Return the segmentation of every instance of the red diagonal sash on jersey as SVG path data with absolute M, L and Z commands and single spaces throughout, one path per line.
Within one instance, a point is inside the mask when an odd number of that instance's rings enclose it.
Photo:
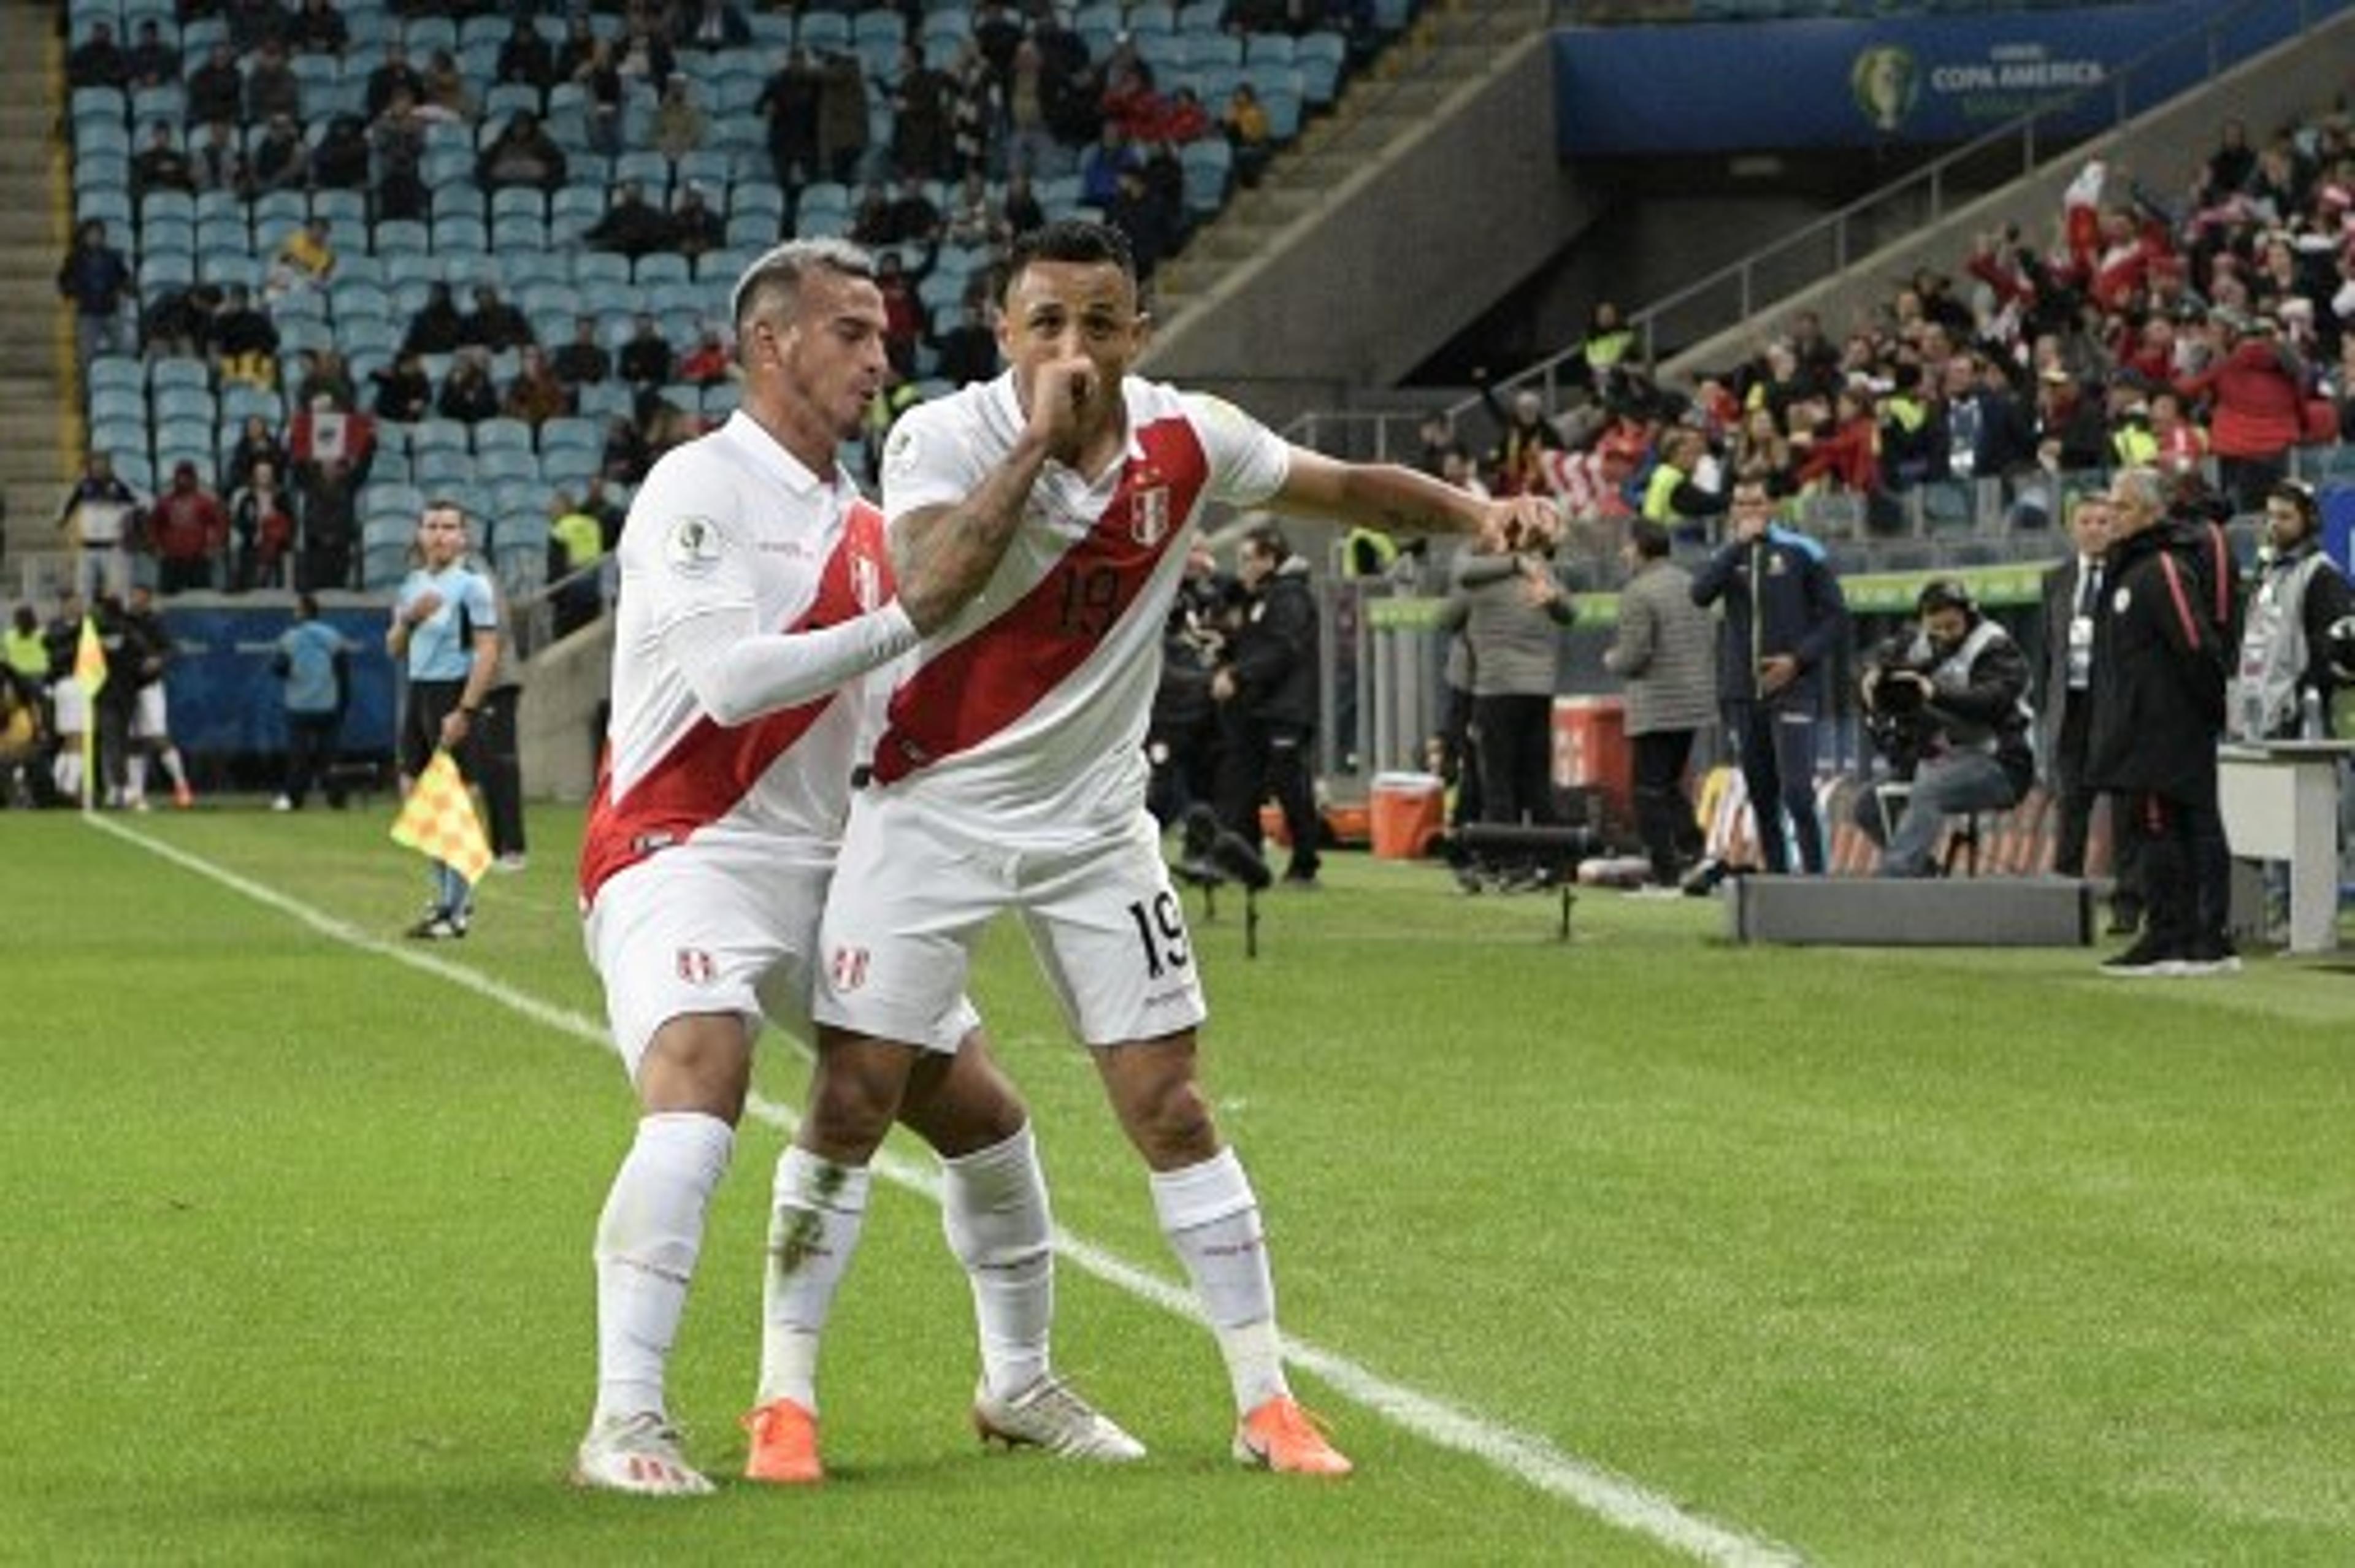
M 580 891 L 585 904 L 612 875 L 663 848 L 680 843 L 731 808 L 826 710 L 837 694 L 830 692 L 797 706 L 774 711 L 731 730 L 705 716 L 696 720 L 619 805 L 613 801 L 610 760 L 601 770 L 584 838 Z M 854 618 L 890 597 L 892 588 L 882 517 L 871 505 L 858 501 L 848 510 L 843 533 L 823 571 L 816 595 L 788 632 L 815 631 Z
M 940 759 L 969 750 L 1018 720 L 1084 662 L 1134 603 L 1173 543 L 1185 532 L 1208 478 L 1208 462 L 1199 437 L 1185 419 L 1167 418 L 1142 427 L 1136 435 L 1144 455 L 1128 459 L 1116 490 L 1092 528 L 1013 606 L 984 628 L 922 666 L 890 699 L 888 730 L 876 748 L 873 776 L 887 784 Z

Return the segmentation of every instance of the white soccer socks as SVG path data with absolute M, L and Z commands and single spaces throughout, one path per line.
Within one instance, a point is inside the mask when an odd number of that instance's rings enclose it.
M 948 1243 L 968 1273 L 975 1302 L 985 1389 L 993 1397 L 1007 1400 L 1031 1388 L 1049 1370 L 1054 1289 L 1050 1209 L 1031 1127 L 1027 1124 L 1001 1144 L 943 1161 L 943 1187 L 942 1214 Z
M 599 1223 L 595 1247 L 599 1329 L 599 1416 L 665 1412 L 665 1370 L 698 1255 L 709 1199 L 730 1161 L 735 1134 L 726 1122 L 699 1113 L 665 1113 L 642 1117 L 632 1147 L 617 1173 Z
M 1152 1174 L 1151 1186 L 1160 1225 L 1188 1272 L 1225 1359 L 1239 1411 L 1247 1412 L 1289 1392 L 1282 1368 L 1275 1318 L 1274 1294 L 1257 1201 L 1234 1150 L 1226 1147 L 1210 1159 L 1183 1169 Z
M 815 1386 L 819 1339 L 862 1230 L 871 1177 L 868 1168 L 840 1166 L 791 1145 L 780 1157 L 775 1170 L 763 1290 L 763 1332 L 758 1403 L 789 1398 L 814 1414 L 817 1409 Z

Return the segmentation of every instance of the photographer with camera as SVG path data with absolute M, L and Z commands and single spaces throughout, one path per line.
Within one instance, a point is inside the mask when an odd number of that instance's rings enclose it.
M 2010 807 L 2023 796 L 2033 779 L 2028 664 L 2019 647 L 1999 624 L 1983 615 L 1960 580 L 1938 579 L 1923 586 L 1916 600 L 1917 625 L 1883 644 L 1870 659 L 1861 679 L 1862 702 L 1870 732 L 1891 765 L 1891 775 L 1858 796 L 1855 821 L 1883 849 L 1881 874 L 1891 878 L 1934 875 L 1932 853 L 1947 816 Z

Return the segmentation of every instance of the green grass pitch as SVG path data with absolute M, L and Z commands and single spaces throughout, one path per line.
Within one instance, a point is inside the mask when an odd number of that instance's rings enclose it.
M 1352 1563 L 2347 1563 L 2355 1552 L 2355 976 L 2275 956 L 2214 981 L 2105 981 L 2086 951 L 1796 950 L 1729 945 L 1717 902 L 1582 897 L 1566 945 L 1546 899 L 1463 898 L 1436 869 L 1337 856 L 1321 895 L 1267 895 L 1259 958 L 1244 959 L 1239 897 L 1187 904 L 1213 1000 L 1206 1076 L 1263 1200 L 1300 1389 L 1360 1468 L 1337 1486 L 1242 1473 L 1228 1460 L 1229 1399 L 1208 1333 L 1183 1317 L 1142 1176 L 1011 929 L 987 944 L 975 992 L 1036 1113 L 1068 1256 L 1056 1360 L 1153 1450 L 1118 1473 L 979 1452 L 964 1423 L 975 1365 L 965 1289 L 921 1189 L 882 1182 L 821 1371 L 830 1483 L 808 1495 L 730 1485 L 708 1502 L 650 1504 L 577 1494 L 561 1480 L 592 1391 L 591 1230 L 632 1117 L 580 944 L 570 877 L 578 812 L 537 811 L 530 870 L 487 883 L 474 936 L 428 949 L 395 938 L 423 896 L 422 861 L 385 840 L 389 812 L 287 816 L 226 808 L 147 817 L 0 815 L 0 882 L 10 914 L 1 994 L 0 1563 L 725 1562 Z M 806 1062 L 772 1036 L 680 1341 L 672 1392 L 694 1456 L 723 1477 L 738 1467 L 756 1352 L 761 1210 Z

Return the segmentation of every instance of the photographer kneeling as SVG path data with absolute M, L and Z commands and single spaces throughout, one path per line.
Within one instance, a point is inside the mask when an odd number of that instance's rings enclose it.
M 1891 766 L 1892 776 L 1859 795 L 1854 814 L 1858 825 L 1883 849 L 1881 875 L 1901 877 L 1935 874 L 1932 855 L 1946 816 L 2010 807 L 2023 796 L 2034 775 L 2029 736 L 2032 715 L 2025 695 L 2030 676 L 2023 654 L 2007 631 L 1981 614 L 1961 581 L 1941 578 L 1925 585 L 1917 597 L 1917 626 L 1882 644 L 1862 675 L 1861 694 L 1868 729 Z

